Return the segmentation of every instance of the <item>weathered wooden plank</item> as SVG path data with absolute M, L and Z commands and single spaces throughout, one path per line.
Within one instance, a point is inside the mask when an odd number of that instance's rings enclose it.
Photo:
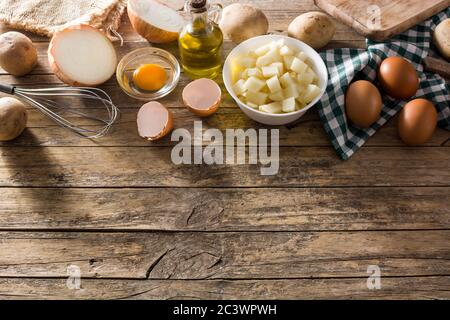
M 381 278 L 381 290 L 368 290 L 366 282 L 366 278 L 354 279 L 343 278 L 339 279 L 301 279 L 279 280 L 241 280 L 237 281 L 229 280 L 194 281 L 158 280 L 103 280 L 81 279 L 81 290 L 72 290 L 67 287 L 66 279 L 16 279 L 0 278 L 0 300 L 29 299 L 115 299 L 176 300 L 190 299 L 209 300 L 225 300 L 240 299 L 244 300 L 261 299 L 371 299 L 401 300 L 406 299 L 449 299 L 450 276 L 440 277 L 415 277 Z
M 200 189 L 178 188 L 122 189 L 53 189 L 3 188 L 0 206 L 0 230 L 30 230 L 34 229 L 71 230 L 97 230 L 218 231 L 294 231 L 317 230 L 383 230 L 416 229 L 450 229 L 450 188 L 357 188 L 337 189 L 333 188 L 317 189 L 271 189 L 267 188 L 251 189 Z
M 136 122 L 137 108 L 122 108 L 121 113 L 121 118 L 108 135 L 100 139 L 92 140 L 84 139 L 69 133 L 37 110 L 29 109 L 28 128 L 19 138 L 8 142 L 0 142 L 0 146 L 131 146 L 174 146 L 176 142 L 171 142 L 171 135 L 155 142 L 150 142 L 138 136 Z M 185 109 L 179 108 L 172 108 L 175 128 L 184 128 L 194 135 L 194 123 L 202 120 L 202 132 L 211 129 L 219 129 L 224 135 L 227 129 L 251 129 L 270 128 L 255 122 L 244 115 L 238 108 L 221 108 L 218 113 L 211 117 L 202 119 Z M 297 145 L 319 145 L 326 146 L 330 145 L 320 122 L 315 112 L 309 112 L 295 128 L 280 127 L 280 145 L 292 146 Z M 450 134 L 443 130 L 443 134 L 437 134 L 428 145 L 439 146 Z M 68 116 L 71 121 L 87 127 L 94 124 L 92 120 Z M 97 116 L 105 115 L 103 110 L 89 110 L 90 114 Z M 380 140 L 390 145 L 399 143 L 388 138 Z
M 28 129 L 18 138 L 9 142 L 0 142 L 0 146 L 128 146 L 172 146 L 176 144 L 170 141 L 170 135 L 158 141 L 151 143 L 139 137 L 137 131 L 136 120 L 137 108 L 122 108 L 120 120 L 108 135 L 100 139 L 93 140 L 83 139 L 66 131 L 58 126 L 50 119 L 36 110 L 30 107 L 28 115 Z M 225 106 L 214 115 L 205 119 L 201 119 L 191 113 L 186 109 L 173 107 L 172 111 L 174 116 L 174 127 L 187 129 L 193 135 L 195 121 L 202 121 L 203 132 L 209 129 L 219 129 L 224 135 L 227 129 L 247 129 L 276 128 L 259 124 L 247 117 L 239 109 Z M 280 146 L 330 146 L 331 144 L 323 129 L 322 125 L 315 110 L 311 110 L 296 123 L 288 126 L 277 127 L 280 131 Z M 365 147 L 376 146 L 405 146 L 398 136 L 397 119 L 393 119 L 366 143 Z M 434 147 L 450 145 L 450 132 L 442 129 L 437 129 L 434 135 L 425 145 Z M 86 126 L 93 125 L 93 121 L 67 115 L 69 119 L 74 123 Z M 89 109 L 90 114 L 97 116 L 103 116 L 105 111 L 98 109 Z M 168 107 L 177 106 L 169 103 Z
M 280 160 L 272 162 L 275 167 L 279 163 L 279 173 L 274 176 L 261 176 L 261 165 L 174 165 L 171 159 L 172 148 L 158 147 L 151 148 L 139 147 L 106 147 L 102 148 L 78 147 L 37 148 L 33 147 L 10 147 L 0 149 L 0 186 L 55 187 L 156 187 L 160 186 L 177 187 L 248 187 L 263 186 L 278 187 L 295 186 L 299 187 L 342 186 L 449 186 L 450 170 L 444 170 L 445 164 L 450 162 L 450 148 L 383 148 L 379 147 L 367 148 L 359 152 L 349 161 L 341 161 L 332 149 L 327 147 L 285 147 L 280 148 Z
M 197 279 L 277 279 L 315 277 L 367 277 L 368 265 L 379 265 L 384 276 L 450 275 L 450 231 L 427 231 L 339 232 L 320 232 L 298 233 L 294 232 L 186 233 L 124 233 L 0 232 L 0 277 L 66 277 L 67 267 L 72 264 L 80 267 L 82 278 Z

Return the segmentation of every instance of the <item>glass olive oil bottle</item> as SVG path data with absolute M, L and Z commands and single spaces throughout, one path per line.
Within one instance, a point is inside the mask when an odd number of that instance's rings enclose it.
M 186 74 L 193 79 L 202 78 L 207 78 L 212 79 L 220 74 L 222 63 L 222 53 L 223 35 L 217 23 L 220 18 L 222 8 L 221 4 L 209 5 L 207 0 L 186 0 L 185 11 L 189 13 L 191 18 L 180 34 L 179 39 L 179 47 L 181 59 L 181 63 Z

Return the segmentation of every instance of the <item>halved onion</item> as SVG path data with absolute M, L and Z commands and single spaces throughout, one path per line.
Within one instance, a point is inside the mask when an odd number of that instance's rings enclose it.
M 115 73 L 117 62 L 117 58 L 115 50 L 111 42 L 102 32 L 95 28 L 84 24 L 67 27 L 55 33 L 50 43 L 48 51 L 48 57 L 51 68 L 57 77 L 62 81 L 72 86 L 95 86 L 105 82 Z
M 184 19 L 173 9 L 162 3 L 157 0 L 128 0 L 128 5 L 127 10 L 131 24 L 136 32 L 150 42 L 157 43 L 167 43 L 177 40 L 179 32 L 180 32 L 184 25 Z

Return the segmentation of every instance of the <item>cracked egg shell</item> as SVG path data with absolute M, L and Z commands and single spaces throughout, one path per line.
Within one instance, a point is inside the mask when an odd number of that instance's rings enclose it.
M 161 103 L 153 101 L 145 104 L 141 107 L 138 113 L 137 118 L 137 122 L 138 132 L 141 137 L 151 141 L 154 141 L 162 138 L 171 132 L 173 128 L 173 117 L 171 112 L 165 107 Z
M 222 92 L 218 84 L 212 80 L 203 78 L 204 79 L 199 79 L 192 82 L 185 87 L 182 94 L 183 101 L 190 111 L 197 115 L 201 117 L 205 117 L 211 115 L 217 111 L 220 105 Z

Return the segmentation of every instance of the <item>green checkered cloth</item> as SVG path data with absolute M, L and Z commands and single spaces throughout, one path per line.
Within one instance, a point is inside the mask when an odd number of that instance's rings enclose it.
M 345 93 L 351 81 L 364 79 L 376 83 L 377 68 L 383 59 L 392 56 L 400 56 L 411 62 L 418 72 L 421 84 L 415 97 L 423 97 L 433 102 L 438 111 L 438 125 L 450 131 L 450 103 L 449 88 L 443 78 L 438 75 L 425 72 L 421 63 L 422 59 L 429 55 L 436 56 L 437 52 L 432 43 L 432 32 L 438 23 L 450 16 L 450 8 L 447 9 L 419 25 L 383 43 L 378 43 L 370 40 L 366 40 L 367 49 L 355 49 L 351 48 L 333 49 L 322 52 L 321 55 L 327 66 L 329 74 L 329 80 L 326 92 L 318 104 L 319 114 L 325 130 L 338 154 L 343 160 L 347 160 L 382 126 L 398 112 L 408 102 L 396 100 L 384 95 L 382 111 L 379 120 L 369 128 L 363 129 L 354 126 L 348 122 L 345 113 Z

